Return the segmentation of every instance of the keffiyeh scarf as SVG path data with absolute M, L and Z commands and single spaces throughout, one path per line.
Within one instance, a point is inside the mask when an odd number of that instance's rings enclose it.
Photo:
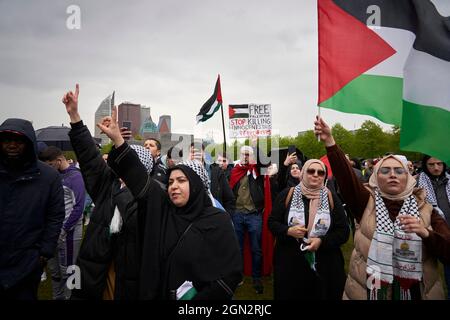
M 418 186 L 425 189 L 426 191 L 426 199 L 436 210 L 445 220 L 445 216 L 441 209 L 438 206 L 438 205 L 434 189 L 430 178 L 425 172 L 421 172 L 419 176 L 418 182 Z M 446 186 L 446 191 L 447 197 L 450 202 L 450 176 L 448 173 L 444 173 L 448 179 Z
M 392 288 L 392 299 L 397 300 L 411 300 L 410 287 L 416 283 L 421 281 L 422 277 L 422 240 L 416 233 L 407 233 L 403 231 L 398 218 L 394 222 L 390 219 L 388 210 L 378 190 L 375 190 L 376 227 L 370 247 L 367 262 L 366 270 L 368 277 L 367 281 L 368 297 L 369 300 L 383 300 L 387 299 L 388 288 Z M 410 215 L 420 220 L 420 216 L 416 199 L 412 194 L 404 202 L 398 215 Z
M 328 196 L 328 191 L 326 187 L 323 187 L 320 191 L 320 196 L 318 209 L 315 214 L 310 212 L 309 220 L 313 219 L 313 224 L 309 223 L 307 236 L 303 240 L 301 246 L 302 252 L 307 244 L 303 243 L 309 238 L 325 236 L 331 224 L 330 208 Z M 301 225 L 305 226 L 305 211 L 304 204 L 302 197 L 301 185 L 299 184 L 294 189 L 290 208 L 288 216 L 288 226 Z M 305 256 L 312 270 L 316 271 L 315 262 L 315 253 L 310 251 L 306 251 Z
M 151 155 L 150 151 L 142 146 L 138 145 L 129 145 L 138 155 L 139 159 L 146 169 L 148 174 L 152 171 L 153 165 L 153 158 Z M 109 230 L 111 234 L 119 233 L 121 229 L 123 223 L 121 213 L 116 205 L 114 209 L 114 214 L 110 224 Z M 123 185 L 120 187 L 122 188 L 125 186 Z

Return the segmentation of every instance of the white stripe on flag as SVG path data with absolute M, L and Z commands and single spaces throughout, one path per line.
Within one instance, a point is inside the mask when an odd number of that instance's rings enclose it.
M 218 102 L 216 99 L 215 101 L 210 108 L 206 114 L 206 115 L 210 115 L 214 113 L 216 106 L 217 108 Z
M 248 106 L 244 107 L 239 107 L 229 106 L 237 113 L 247 112 L 248 114 Z
M 426 53 L 412 49 L 405 66 L 404 85 L 404 99 L 411 102 L 425 106 L 434 106 L 445 110 L 450 111 L 450 62 L 438 58 Z
M 403 69 L 414 41 L 416 37 L 414 33 L 403 29 L 384 27 L 378 27 L 374 28 L 370 28 L 391 46 L 397 52 L 387 59 L 365 72 L 365 74 L 375 75 L 390 76 L 401 78 L 403 78 Z

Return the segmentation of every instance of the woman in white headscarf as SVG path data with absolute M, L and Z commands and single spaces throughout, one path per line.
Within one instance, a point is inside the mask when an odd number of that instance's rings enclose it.
M 289 188 L 281 192 L 274 204 L 273 209 L 268 221 L 269 228 L 276 238 L 276 244 L 274 250 L 274 300 L 285 300 L 298 299 L 303 300 L 318 299 L 337 300 L 341 299 L 345 281 L 344 261 L 340 246 L 348 240 L 349 230 L 344 210 L 338 198 L 331 193 L 325 185 L 326 173 L 326 167 L 322 161 L 315 159 L 311 159 L 304 164 L 301 174 L 301 182 L 294 187 Z
M 355 248 L 352 254 L 344 295 L 344 299 L 397 300 L 444 299 L 444 294 L 437 270 L 437 258 L 447 262 L 450 258 L 450 231 L 445 221 L 425 200 L 424 189 L 414 187 L 416 182 L 409 172 L 404 161 L 393 155 L 386 156 L 378 162 L 369 180 L 369 186 L 364 186 L 359 182 L 340 148 L 336 145 L 329 126 L 319 117 L 315 122 L 315 132 L 326 145 L 328 158 L 346 204 L 351 209 L 358 224 L 354 239 Z

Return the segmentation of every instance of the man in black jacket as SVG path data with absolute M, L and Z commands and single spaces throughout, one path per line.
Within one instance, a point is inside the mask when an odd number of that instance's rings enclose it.
M 149 150 L 153 158 L 154 164 L 153 169 L 151 173 L 151 177 L 156 180 L 156 182 L 160 185 L 163 190 L 166 190 L 167 188 L 168 179 L 167 168 L 162 161 L 161 154 L 161 149 L 162 147 L 160 141 L 154 138 L 149 138 L 144 143 L 144 148 Z
M 262 225 L 263 221 L 262 216 L 265 204 L 264 199 L 264 178 L 260 173 L 260 168 L 255 161 L 253 148 L 249 146 L 242 146 L 240 152 L 241 157 L 240 162 L 231 171 L 230 185 L 236 198 L 236 210 L 232 217 L 235 229 L 239 242 L 242 254 L 244 249 L 244 235 L 246 230 L 249 236 L 251 248 L 252 262 L 252 270 L 253 286 L 258 294 L 263 293 L 263 287 L 261 279 L 262 271 L 262 250 L 261 246 L 262 232 Z
M 65 214 L 64 206 L 63 189 L 59 172 L 37 159 L 37 144 L 34 130 L 31 122 L 20 119 L 7 119 L 0 127 L 0 299 L 36 300 L 38 287 L 43 269 L 46 263 L 54 254 Z
M 205 163 L 205 146 L 202 144 L 197 144 L 192 142 L 190 146 L 190 160 L 197 159 L 203 163 L 208 173 L 211 183 L 211 192 L 214 198 L 219 201 L 227 212 L 231 215 L 235 212 L 235 198 L 226 178 L 223 171 L 219 167 L 215 166 Z
M 221 152 L 223 153 L 219 153 L 217 156 L 216 164 L 211 165 L 214 166 L 218 166 L 224 173 L 225 177 L 227 180 L 228 182 L 230 179 L 231 171 L 234 165 L 231 163 L 230 162 L 228 156 L 225 152 Z
M 450 174 L 446 173 L 446 165 L 442 160 L 426 155 L 422 158 L 422 166 L 423 172 L 418 175 L 418 186 L 424 188 L 426 191 L 426 199 L 443 217 L 450 226 Z M 448 295 L 446 299 L 450 300 L 450 265 L 444 265 L 445 277 Z

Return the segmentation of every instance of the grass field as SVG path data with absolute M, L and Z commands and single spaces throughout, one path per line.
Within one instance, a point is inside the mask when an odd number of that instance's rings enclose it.
M 264 290 L 264 294 L 256 294 L 256 293 L 252 286 L 252 281 L 251 277 L 244 277 L 244 283 L 239 287 L 238 287 L 235 293 L 235 300 L 273 300 L 273 280 L 271 276 L 269 277 L 263 277 Z M 47 280 L 41 283 L 38 296 L 40 300 L 50 300 L 52 297 L 52 292 L 50 280 L 50 276 L 47 276 Z M 353 247 L 353 240 L 351 237 L 346 244 L 342 246 L 342 250 L 344 255 L 345 261 L 345 269 L 348 273 L 348 267 L 349 261 Z M 441 276 L 442 283 L 446 284 L 445 283 L 442 264 L 439 264 L 439 272 Z

